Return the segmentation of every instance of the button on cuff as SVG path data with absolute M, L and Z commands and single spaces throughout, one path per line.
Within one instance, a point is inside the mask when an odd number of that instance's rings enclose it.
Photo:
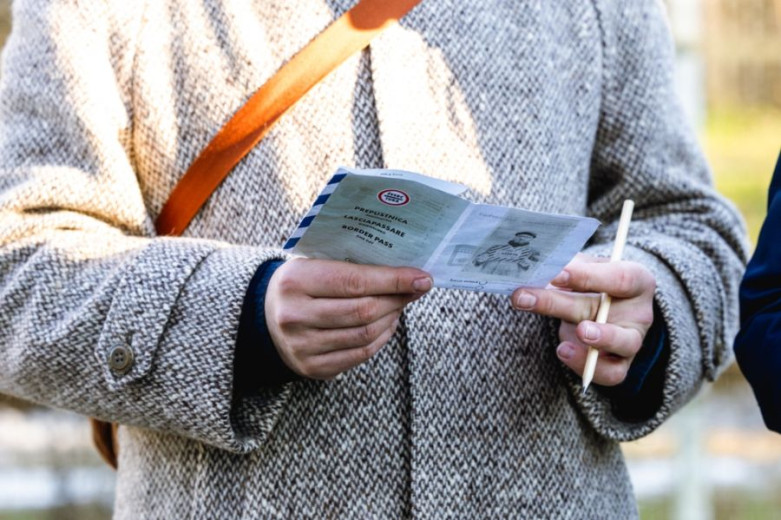
M 110 351 L 108 357 L 108 365 L 112 372 L 117 375 L 122 375 L 127 373 L 133 366 L 135 357 L 132 348 L 125 346 L 117 346 Z

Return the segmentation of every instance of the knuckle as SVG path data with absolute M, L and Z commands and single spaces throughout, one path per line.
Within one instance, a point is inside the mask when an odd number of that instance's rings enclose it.
M 370 299 L 368 300 L 362 300 L 356 304 L 354 312 L 355 317 L 359 323 L 370 323 L 375 320 L 375 316 L 377 309 L 377 305 L 376 301 Z
M 371 324 L 369 324 L 358 328 L 357 333 L 357 342 L 363 345 L 367 345 L 371 343 L 375 338 L 375 333 Z
M 306 348 L 302 343 L 298 342 L 292 342 L 287 348 L 287 350 L 294 363 L 295 363 L 300 367 L 304 367 L 311 362 L 311 361 Z
M 374 354 L 374 349 L 372 345 L 367 345 L 359 348 L 357 354 L 358 362 L 361 363 L 366 361 L 370 359 Z
M 600 302 L 600 298 L 596 297 L 588 297 L 586 301 L 585 305 L 580 306 L 580 314 L 578 317 L 578 323 L 584 321 L 592 321 L 596 319 L 599 307 Z
M 401 324 L 400 319 L 401 321 L 401 313 L 402 312 L 398 311 L 393 313 L 392 318 L 393 319 L 391 327 L 391 331 L 394 332 L 400 328 Z
M 537 295 L 537 301 L 536 305 L 538 310 L 544 314 L 549 315 L 555 314 L 557 308 L 555 300 L 547 294 L 543 293 Z
M 299 323 L 299 317 L 297 312 L 290 308 L 281 308 L 276 311 L 275 316 L 276 321 L 282 329 L 289 329 L 293 327 Z
M 299 361 L 297 368 L 298 373 L 304 377 L 316 379 L 320 374 L 318 366 L 309 359 L 304 359 Z
M 571 278 L 571 283 L 573 286 L 581 288 L 585 290 L 591 290 L 594 285 L 594 280 L 592 272 L 588 269 L 573 269 L 570 274 Z
M 346 275 L 344 279 L 344 287 L 348 296 L 360 296 L 366 293 L 366 285 L 367 283 L 365 277 L 357 270 L 350 270 Z
M 639 331 L 633 328 L 634 333 L 630 342 L 630 350 L 632 356 L 636 355 L 642 347 L 644 339 L 644 335 Z
M 576 314 L 576 323 L 580 323 L 584 321 L 591 321 L 595 320 L 597 311 L 597 307 L 592 303 L 591 303 L 580 308 L 580 312 Z
M 632 295 L 635 291 L 635 286 L 636 278 L 631 271 L 624 269 L 619 269 L 615 274 L 616 294 L 620 296 L 627 296 Z
M 277 280 L 277 285 L 278 289 L 281 293 L 286 294 L 292 293 L 296 291 L 298 286 L 298 282 L 296 278 L 291 276 L 288 276 L 287 273 L 282 273 Z
M 407 292 L 406 290 L 406 286 L 405 281 L 401 275 L 399 274 L 398 274 L 394 277 L 394 281 L 395 293 L 398 294 L 405 292 Z
M 653 309 L 652 309 L 640 318 L 640 322 L 641 326 L 643 326 L 646 331 L 652 326 L 654 322 L 654 318 Z

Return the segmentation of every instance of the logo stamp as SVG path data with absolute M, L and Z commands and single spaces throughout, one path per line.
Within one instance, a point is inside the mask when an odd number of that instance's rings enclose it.
M 378 193 L 378 199 L 383 203 L 387 205 L 394 206 L 402 206 L 407 204 L 411 200 L 408 194 L 400 190 L 394 189 L 387 189 Z

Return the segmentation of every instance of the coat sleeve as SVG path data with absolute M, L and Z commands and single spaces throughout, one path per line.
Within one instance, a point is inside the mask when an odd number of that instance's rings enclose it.
M 768 200 L 768 213 L 760 234 L 756 249 L 749 264 L 740 289 L 741 325 L 734 347 L 739 366 L 752 387 L 760 407 L 764 421 L 768 428 L 781 433 L 781 154 L 778 161 L 771 183 Z
M 743 221 L 733 206 L 713 189 L 708 167 L 675 97 L 673 78 L 674 51 L 661 1 L 653 0 L 629 0 L 620 2 L 596 1 L 603 32 L 603 65 L 602 108 L 592 161 L 592 178 L 589 190 L 589 213 L 603 223 L 587 252 L 609 257 L 623 199 L 634 199 L 636 206 L 623 259 L 642 263 L 654 273 L 657 284 L 655 301 L 658 312 L 654 319 L 663 319 L 667 329 L 666 364 L 658 407 L 647 419 L 631 423 L 618 419 L 605 392 L 590 391 L 583 397 L 578 377 L 567 375 L 576 402 L 596 430 L 604 436 L 624 442 L 648 434 L 695 394 L 704 380 L 713 380 L 731 361 L 731 342 L 737 328 L 737 293 L 747 251 Z
M 127 7 L 128 16 L 108 11 L 108 3 L 35 0 L 14 1 L 13 30 L 4 50 L 0 98 L 0 379 L 0 391 L 33 401 L 120 423 L 173 432 L 228 449 L 246 451 L 264 441 L 282 407 L 287 391 L 279 388 L 234 401 L 233 374 L 235 342 L 241 306 L 248 285 L 258 266 L 279 253 L 263 249 L 195 239 L 156 237 L 133 166 L 131 82 L 133 35 L 138 34 L 139 10 Z M 108 362 L 113 352 L 134 361 L 121 371 Z

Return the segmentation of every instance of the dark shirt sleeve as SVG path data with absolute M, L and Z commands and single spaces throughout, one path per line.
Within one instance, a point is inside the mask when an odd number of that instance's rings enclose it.
M 266 292 L 272 275 L 282 265 L 283 261 L 276 260 L 263 263 L 255 273 L 247 289 L 241 312 L 236 344 L 234 371 L 234 388 L 236 395 L 244 396 L 249 395 L 264 387 L 277 386 L 300 378 L 281 359 L 270 337 L 264 313 Z
M 764 421 L 769 429 L 781 433 L 781 153 L 769 189 L 767 217 L 762 227 L 756 249 L 747 269 L 740 288 L 741 328 L 736 338 L 734 347 L 737 361 L 744 375 L 751 385 L 760 407 Z
M 614 387 L 597 387 L 611 399 L 613 413 L 622 421 L 635 423 L 644 421 L 652 417 L 662 403 L 665 372 L 669 355 L 668 334 L 663 320 L 659 318 L 662 314 L 655 306 L 653 314 L 657 317 L 646 335 L 642 346 L 632 363 L 625 379 L 622 383 Z

